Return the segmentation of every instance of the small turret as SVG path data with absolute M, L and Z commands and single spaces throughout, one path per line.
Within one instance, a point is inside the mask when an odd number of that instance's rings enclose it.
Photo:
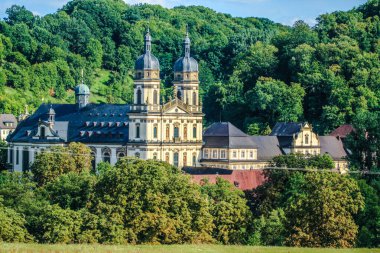
M 88 86 L 84 84 L 83 77 L 83 69 L 82 71 L 82 83 L 75 87 L 75 95 L 76 103 L 78 107 L 78 109 L 81 109 L 87 106 L 88 103 L 89 105 L 90 90 Z

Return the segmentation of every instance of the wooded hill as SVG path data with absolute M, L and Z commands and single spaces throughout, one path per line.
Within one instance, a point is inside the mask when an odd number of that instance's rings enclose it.
M 380 37 L 379 0 L 372 0 L 354 10 L 321 15 L 314 28 L 301 21 L 296 22 L 293 27 L 283 26 L 266 19 L 252 18 L 236 18 L 201 6 L 179 7 L 167 9 L 157 5 L 127 5 L 121 0 L 75 0 L 68 3 L 55 13 L 40 17 L 20 6 L 14 6 L 7 10 L 7 18 L 0 22 L 0 110 L 17 114 L 27 105 L 33 110 L 42 102 L 74 102 L 73 88 L 80 82 L 80 73 L 84 68 L 86 84 L 92 87 L 92 102 L 130 103 L 132 95 L 132 73 L 135 59 L 142 53 L 144 31 L 149 25 L 153 39 L 153 53 L 161 60 L 162 98 L 167 100 L 171 94 L 172 66 L 175 60 L 183 54 L 182 45 L 186 24 L 189 26 L 192 43 L 192 55 L 200 62 L 200 76 L 203 102 L 207 123 L 227 119 L 251 134 L 266 134 L 276 121 L 289 121 L 306 120 L 312 123 L 319 133 L 325 133 L 342 124 L 352 122 L 357 114 L 379 108 L 380 90 Z

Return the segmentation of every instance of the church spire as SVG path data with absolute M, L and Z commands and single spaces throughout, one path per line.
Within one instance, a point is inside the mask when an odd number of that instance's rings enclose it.
M 190 40 L 188 32 L 188 25 L 186 25 L 186 36 L 184 40 L 184 45 L 185 57 L 190 57 Z
M 145 47 L 145 53 L 150 52 L 151 50 L 151 37 L 149 27 L 147 29 L 147 33 L 146 33 L 144 41 Z

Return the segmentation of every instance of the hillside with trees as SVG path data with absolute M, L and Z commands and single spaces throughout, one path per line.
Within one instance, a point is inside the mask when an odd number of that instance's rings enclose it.
M 73 89 L 81 80 L 81 69 L 85 74 L 85 83 L 92 87 L 92 102 L 130 103 L 132 95 L 132 77 L 134 60 L 142 53 L 144 32 L 149 25 L 153 39 L 153 52 L 159 58 L 161 65 L 162 93 L 163 101 L 167 101 L 172 95 L 171 83 L 173 62 L 182 54 L 182 42 L 187 24 L 192 42 L 192 54 L 200 63 L 201 94 L 208 124 L 214 121 L 227 120 L 244 129 L 251 134 L 265 134 L 278 121 L 296 121 L 305 120 L 311 123 L 320 134 L 327 133 L 341 124 L 354 122 L 358 113 L 367 113 L 379 108 L 380 90 L 380 35 L 379 0 L 371 0 L 354 10 L 321 15 L 313 28 L 302 21 L 296 22 L 293 27 L 284 26 L 265 19 L 232 17 L 201 6 L 178 7 L 167 9 L 157 5 L 127 5 L 121 0 L 73 0 L 54 13 L 40 18 L 21 6 L 13 6 L 7 10 L 7 16 L 0 24 L 0 86 L 1 90 L 0 109 L 5 112 L 20 113 L 27 104 L 33 111 L 41 102 L 73 103 Z

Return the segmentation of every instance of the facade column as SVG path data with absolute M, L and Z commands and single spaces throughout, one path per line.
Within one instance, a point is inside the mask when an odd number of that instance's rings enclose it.
M 95 161 L 97 167 L 97 164 L 103 161 L 101 155 L 102 155 L 101 152 L 101 148 L 98 148 L 97 146 L 96 150 Z
M 111 152 L 110 157 L 111 155 L 110 159 L 110 163 L 111 165 L 115 165 L 117 161 L 116 152 L 116 148 L 111 148 Z
M 29 162 L 31 166 L 34 162 L 35 156 L 35 152 L 33 147 L 29 147 Z
M 10 153 L 11 148 L 12 147 L 8 146 L 7 151 L 7 162 L 9 165 L 11 158 L 10 157 L 11 153 L 11 151 Z

